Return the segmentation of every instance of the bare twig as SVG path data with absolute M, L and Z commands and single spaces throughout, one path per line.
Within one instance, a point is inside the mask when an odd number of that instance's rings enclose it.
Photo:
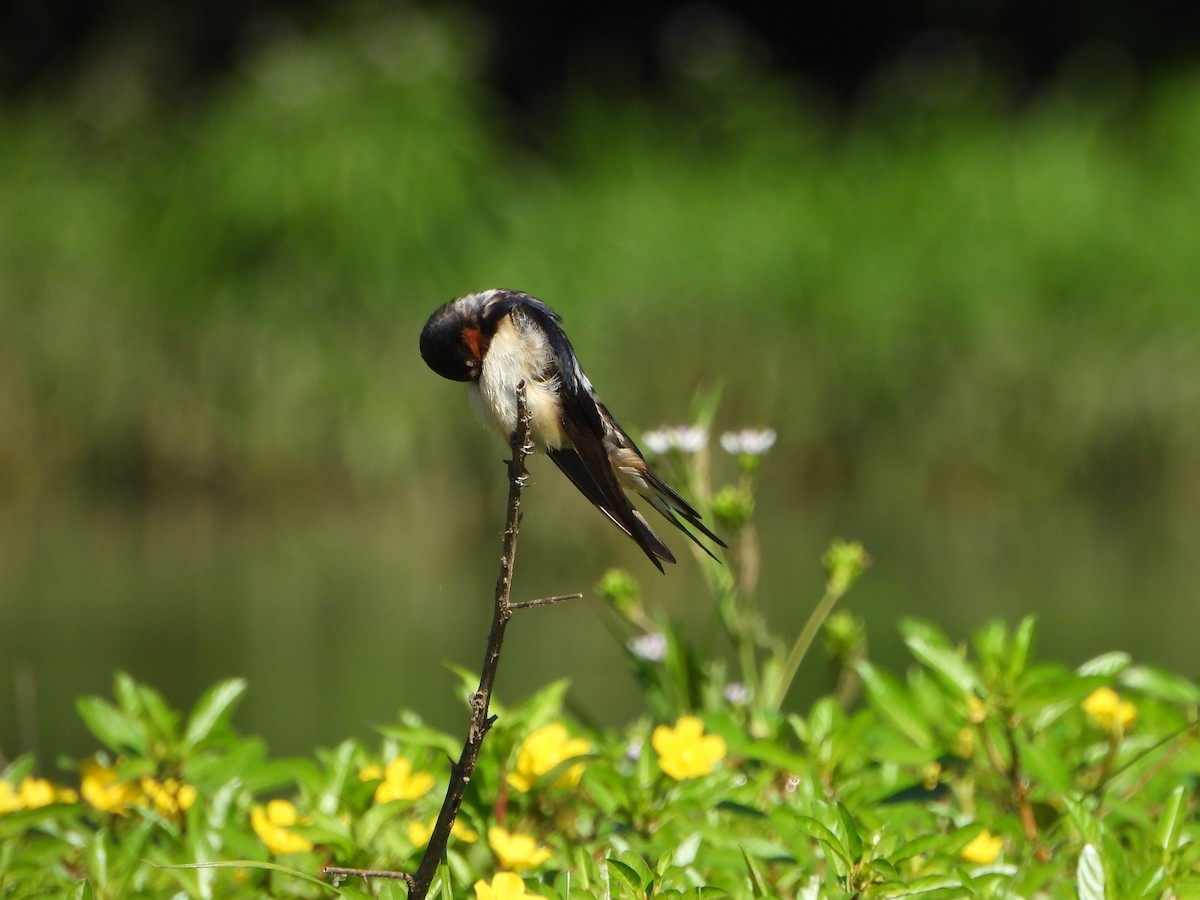
M 446 847 L 478 758 L 482 743 L 495 718 L 488 713 L 506 626 L 514 610 L 549 604 L 582 596 L 578 593 L 519 603 L 510 602 L 511 586 L 520 516 L 521 493 L 527 479 L 525 461 L 534 448 L 531 439 L 531 419 L 526 403 L 525 384 L 521 381 L 516 390 L 517 426 L 510 438 L 512 458 L 508 463 L 509 486 L 508 505 L 500 572 L 495 589 L 493 618 L 477 691 L 470 698 L 471 718 L 466 739 L 459 760 L 452 766 L 450 781 L 442 806 L 423 857 L 415 874 L 377 870 L 324 867 L 323 873 L 341 876 L 382 877 L 406 880 L 409 885 L 409 900 L 425 900 Z
M 393 870 L 384 870 L 349 868 L 330 866 L 325 866 L 322 870 L 323 874 L 335 876 L 335 885 L 339 883 L 342 878 L 349 877 L 374 878 L 382 878 L 407 881 L 411 889 L 414 881 L 413 876 L 407 873 Z
M 584 594 L 576 592 L 571 594 L 561 595 L 514 603 L 510 604 L 509 608 L 514 611 L 555 604 L 568 600 L 581 599 Z

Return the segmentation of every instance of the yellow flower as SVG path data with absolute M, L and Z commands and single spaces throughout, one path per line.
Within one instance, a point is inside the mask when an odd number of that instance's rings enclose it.
M 48 780 L 26 775 L 16 789 L 6 780 L 0 779 L 0 814 L 27 809 L 37 809 L 55 803 L 76 803 L 79 795 L 73 790 L 56 785 Z
M 251 809 L 251 823 L 255 832 L 271 852 L 277 854 L 287 854 L 305 852 L 313 849 L 312 841 L 287 829 L 297 823 L 298 815 L 295 806 L 287 800 L 276 799 L 270 801 L 265 808 L 257 805 Z
M 521 898 L 536 897 L 540 895 L 526 893 L 523 879 L 519 875 L 509 872 L 501 872 L 494 876 L 490 885 L 481 879 L 474 884 L 476 900 L 521 900 Z
M 81 771 L 81 784 L 80 793 L 89 804 L 100 811 L 126 815 L 128 808 L 139 801 L 140 793 L 134 784 L 120 782 L 115 768 L 103 765 L 94 759 L 84 761 Z
M 358 773 L 359 780 L 363 782 L 375 780 L 382 780 L 384 776 L 383 770 L 379 765 L 371 764 L 362 768 Z
M 20 795 L 7 780 L 0 779 L 0 814 L 18 811 L 24 808 L 24 802 Z
M 507 783 L 517 791 L 528 792 L 538 778 L 565 761 L 589 753 L 591 748 L 588 742 L 581 738 L 570 738 L 566 728 L 561 723 L 552 723 L 534 731 L 523 741 L 518 751 L 515 768 L 507 777 Z M 569 767 L 553 784 L 557 787 L 578 785 L 584 767 L 582 762 Z
M 413 820 L 409 825 L 407 831 L 407 837 L 414 847 L 424 847 L 429 841 L 432 834 L 433 826 L 429 825 L 417 820 Z
M 434 776 L 427 772 L 413 772 L 411 762 L 403 757 L 397 757 L 387 765 L 383 780 L 376 789 L 374 797 L 376 803 L 382 804 L 395 800 L 420 798 L 434 787 L 435 781 Z
M 1119 695 L 1109 687 L 1101 687 L 1088 696 L 1082 703 L 1082 707 L 1087 715 L 1101 728 L 1113 735 L 1123 735 L 1137 718 L 1137 710 L 1132 702 L 1121 700 Z
M 488 830 L 488 840 L 489 844 L 504 868 L 516 872 L 534 868 L 541 865 L 552 855 L 548 848 L 538 847 L 533 837 L 520 834 L 510 834 L 507 830 L 497 827 L 493 827 Z
M 144 798 L 145 805 L 152 807 L 160 816 L 177 821 L 191 807 L 196 797 L 196 791 L 194 787 L 170 776 L 164 783 L 150 776 L 143 776 L 140 780 L 140 785 Z
M 54 787 L 49 781 L 28 776 L 23 779 L 19 788 L 22 800 L 27 809 L 36 809 L 51 804 L 54 800 Z
M 408 825 L 407 836 L 414 847 L 422 847 L 428 844 L 436 821 L 427 825 L 422 822 L 414 820 Z M 451 835 L 466 843 L 473 843 L 478 839 L 478 835 L 471 829 L 462 824 L 457 818 L 451 829 Z
M 993 836 L 985 828 L 960 851 L 960 857 L 969 862 L 981 865 L 989 865 L 995 861 L 1003 846 L 1003 838 L 999 836 Z
M 686 716 L 679 719 L 673 729 L 661 724 L 653 731 L 652 744 L 658 756 L 659 766 L 667 775 L 676 780 L 683 780 L 709 774 L 726 754 L 726 743 L 719 735 L 703 735 L 703 723 L 696 717 Z

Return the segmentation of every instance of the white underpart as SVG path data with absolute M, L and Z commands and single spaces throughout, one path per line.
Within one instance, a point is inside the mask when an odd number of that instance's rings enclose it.
M 471 399 L 480 415 L 507 440 L 517 425 L 516 386 L 523 379 L 526 383 L 526 404 L 531 414 L 532 436 L 535 444 L 544 449 L 561 447 L 565 441 L 560 421 L 559 383 L 557 377 L 538 381 L 538 374 L 547 370 L 552 359 L 552 350 L 542 331 L 533 325 L 519 330 L 511 317 L 505 317 L 499 324 L 484 357 L 480 378 L 470 385 Z

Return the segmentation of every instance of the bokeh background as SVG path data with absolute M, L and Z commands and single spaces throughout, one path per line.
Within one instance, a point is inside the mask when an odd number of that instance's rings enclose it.
M 333 744 L 409 708 L 448 728 L 464 717 L 448 663 L 475 668 L 483 651 L 503 514 L 505 449 L 472 418 L 463 390 L 424 369 L 415 342 L 424 318 L 445 299 L 494 285 L 527 289 L 558 308 L 600 394 L 633 433 L 686 420 L 698 392 L 722 388 L 716 428 L 773 427 L 780 437 L 761 470 L 762 601 L 777 631 L 794 634 L 821 591 L 820 552 L 836 537 L 863 540 L 875 563 L 848 600 L 881 662 L 899 664 L 898 616 L 928 616 L 959 637 L 989 618 L 1039 614 L 1042 655 L 1075 662 L 1114 648 L 1195 677 L 1200 618 L 1200 35 L 1195 8 L 1153 4 L 858 2 L 827 8 L 774 4 L 331 3 L 25 2 L 0 7 L 0 756 L 90 751 L 73 698 L 107 691 L 118 667 L 186 705 L 218 677 L 248 676 L 251 689 L 238 721 L 284 754 Z M 535 460 L 516 583 L 522 598 L 583 590 L 591 599 L 522 617 L 511 631 L 498 691 L 512 700 L 557 677 L 572 679 L 571 703 L 600 723 L 622 722 L 641 708 L 592 588 L 610 565 L 638 573 L 649 605 L 701 625 L 709 616 L 701 574 L 690 557 L 662 577 L 543 460 Z M 820 658 L 803 669 L 795 707 L 828 686 Z M 718 482 L 734 474 L 717 449 L 712 462 Z

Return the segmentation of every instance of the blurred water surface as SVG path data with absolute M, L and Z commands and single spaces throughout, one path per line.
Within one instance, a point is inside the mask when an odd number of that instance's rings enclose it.
M 303 752 L 387 722 L 404 707 L 456 732 L 465 720 L 458 683 L 446 664 L 477 668 L 487 632 L 502 505 L 500 462 L 489 469 L 497 484 L 489 505 L 476 509 L 359 503 L 336 509 L 229 510 L 196 504 L 141 508 L 56 507 L 4 522 L 4 630 L 0 643 L 9 681 L 0 692 L 0 741 L 6 751 L 88 752 L 93 744 L 74 715 L 75 696 L 108 692 L 112 670 L 124 669 L 158 687 L 176 704 L 187 706 L 211 681 L 236 675 L 249 678 L 251 689 L 238 722 L 266 738 L 277 752 Z M 975 522 L 969 510 L 913 517 L 907 505 L 867 502 L 859 510 L 820 508 L 786 492 L 767 490 L 762 500 L 764 611 L 781 632 L 795 634 L 820 590 L 819 554 L 834 535 L 864 539 L 875 562 L 846 605 L 867 622 L 874 656 L 888 664 L 905 665 L 893 624 L 899 616 L 926 616 L 960 637 L 991 617 L 1040 616 L 1042 653 L 1073 663 L 1114 648 L 1185 673 L 1194 671 L 1196 561 L 1185 535 L 1171 532 L 1155 504 L 1133 505 L 1106 519 L 1079 509 L 1028 510 L 1006 522 Z M 565 484 L 545 460 L 536 460 L 516 581 L 520 598 L 580 590 L 588 599 L 520 616 L 510 634 L 499 685 L 501 700 L 519 698 L 556 677 L 572 680 L 571 702 L 587 717 L 612 725 L 644 713 L 593 586 L 608 564 L 623 564 L 641 577 L 648 604 L 672 610 L 699 637 L 711 616 L 695 560 L 687 556 L 661 577 Z M 792 701 L 798 709 L 830 685 L 818 653 L 806 665 Z

